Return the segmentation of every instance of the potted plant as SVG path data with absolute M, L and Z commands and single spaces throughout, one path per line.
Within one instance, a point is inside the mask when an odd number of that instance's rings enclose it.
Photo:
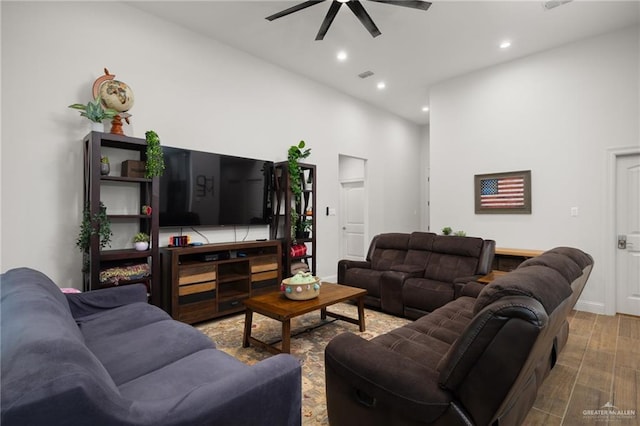
M 457 236 L 461 236 L 462 237 L 466 236 L 466 232 L 461 230 L 460 231 L 456 231 L 453 235 Z
M 147 145 L 146 153 L 145 176 L 148 178 L 159 177 L 163 174 L 165 167 L 164 159 L 159 137 L 155 131 L 149 129 L 145 134 Z
M 310 233 L 312 225 L 312 221 L 310 220 L 299 220 L 296 224 L 296 238 L 309 238 Z
M 149 247 L 149 243 L 150 239 L 149 235 L 143 232 L 139 232 L 134 235 L 133 239 L 134 245 L 136 250 L 141 251 L 147 250 Z
M 101 176 L 102 175 L 108 175 L 110 172 L 110 167 L 109 158 L 106 156 L 102 156 L 100 162 L 101 162 L 100 167 Z
M 299 217 L 301 212 L 297 211 L 303 207 L 301 207 L 302 183 L 301 169 L 299 164 L 299 160 L 307 158 L 311 152 L 310 148 L 305 148 L 306 145 L 304 140 L 302 140 L 296 145 L 292 145 L 288 150 L 288 166 L 290 186 L 296 208 L 291 210 L 292 235 L 295 235 L 298 227 L 298 223 L 303 220 Z
M 110 245 L 112 233 L 109 219 L 106 213 L 106 208 L 102 202 L 99 203 L 99 212 L 91 216 L 88 203 L 83 212 L 83 218 L 80 227 L 80 231 L 76 241 L 76 245 L 84 255 L 83 264 L 83 271 L 87 272 L 89 265 L 89 250 L 92 236 L 99 235 L 99 242 L 100 250 Z
M 450 235 L 452 232 L 452 228 L 450 227 L 444 227 L 442 230 L 443 235 Z
M 118 111 L 113 109 L 104 107 L 100 96 L 89 102 L 85 105 L 77 103 L 68 106 L 69 108 L 76 109 L 81 111 L 80 115 L 89 119 L 93 123 L 97 123 L 99 126 L 94 128 L 94 130 L 103 131 L 104 129 L 99 127 L 102 123 L 104 120 L 111 119 L 118 115 Z

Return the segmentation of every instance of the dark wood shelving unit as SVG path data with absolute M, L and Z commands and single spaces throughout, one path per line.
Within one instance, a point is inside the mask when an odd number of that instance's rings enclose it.
M 283 270 L 283 277 L 292 276 L 291 269 L 295 262 L 304 262 L 312 274 L 316 275 L 316 254 L 317 216 L 318 212 L 316 200 L 317 177 L 315 164 L 299 163 L 302 172 L 300 176 L 294 177 L 289 176 L 288 162 L 279 162 L 274 165 L 274 183 L 273 212 L 271 228 L 271 238 L 282 241 Z M 297 219 L 311 220 L 311 233 L 309 237 L 300 237 L 292 234 L 291 229 L 293 222 L 292 218 L 293 214 Z M 303 189 L 300 203 L 296 203 L 291 188 L 291 178 L 299 179 L 301 187 L 309 189 Z M 291 256 L 291 247 L 295 244 L 304 244 L 307 248 L 308 253 L 301 256 Z M 307 215 L 307 209 L 311 209 L 312 215 Z M 309 180 L 305 183 L 305 173 Z
M 84 157 L 84 205 L 89 207 L 91 217 L 99 212 L 103 184 L 113 182 L 127 186 L 134 186 L 138 188 L 140 206 L 135 206 L 139 212 L 141 205 L 149 205 L 152 209 L 152 215 L 132 214 L 106 214 L 110 221 L 130 221 L 137 224 L 139 231 L 148 233 L 151 238 L 149 251 L 138 251 L 134 249 L 100 249 L 100 235 L 92 235 L 88 255 L 88 269 L 84 274 L 84 290 L 88 291 L 105 287 L 100 282 L 100 271 L 105 267 L 126 266 L 132 263 L 146 263 L 150 265 L 151 275 L 142 279 L 134 279 L 126 281 L 120 281 L 119 285 L 143 283 L 147 286 L 151 303 L 162 307 L 162 302 L 158 240 L 159 220 L 159 179 L 100 175 L 100 160 L 102 156 L 103 148 L 112 148 L 127 151 L 127 155 L 132 159 L 146 161 L 146 139 L 135 138 L 108 133 L 92 132 L 83 139 Z

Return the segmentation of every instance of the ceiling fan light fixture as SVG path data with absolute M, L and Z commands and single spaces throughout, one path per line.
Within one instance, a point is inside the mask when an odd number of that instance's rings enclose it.
M 351 11 L 370 34 L 374 38 L 382 34 L 381 33 L 363 6 L 361 0 L 331 0 L 331 4 L 316 36 L 315 40 L 323 40 L 328 30 L 342 5 L 346 4 Z M 370 1 L 397 6 L 401 6 L 424 11 L 428 10 L 431 5 L 430 2 L 423 0 L 368 0 Z M 307 8 L 325 1 L 326 0 L 308 0 L 266 17 L 267 20 L 272 21 Z

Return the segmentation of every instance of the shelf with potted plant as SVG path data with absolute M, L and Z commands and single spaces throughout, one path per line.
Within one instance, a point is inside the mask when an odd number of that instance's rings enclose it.
M 288 277 L 292 275 L 292 266 L 296 263 L 303 261 L 314 275 L 316 268 L 316 215 L 312 213 L 316 207 L 316 165 L 301 162 L 300 159 L 306 159 L 310 154 L 310 149 L 306 147 L 305 142 L 301 140 L 299 144 L 291 146 L 288 151 L 288 160 L 275 164 L 273 207 L 273 219 L 271 229 L 271 238 L 282 241 L 283 268 L 283 277 Z M 293 247 L 305 245 L 307 253 L 300 255 L 291 253 Z M 312 230 L 311 234 L 303 234 Z
M 132 224 L 138 228 L 139 232 L 147 235 L 150 246 L 144 250 L 136 250 L 131 239 L 131 248 L 111 248 L 109 244 L 101 244 L 98 235 L 90 235 L 84 257 L 86 265 L 84 277 L 85 291 L 101 287 L 100 274 L 106 268 L 130 265 L 138 263 L 147 264 L 150 270 L 149 275 L 145 278 L 126 281 L 126 284 L 144 282 L 147 286 L 150 296 L 151 303 L 161 306 L 160 265 L 158 241 L 159 218 L 157 214 L 159 207 L 159 175 L 135 176 L 115 176 L 111 174 L 101 174 L 100 168 L 105 149 L 116 150 L 119 156 L 146 163 L 159 164 L 163 159 L 152 158 L 149 154 L 149 144 L 146 139 L 136 138 L 115 134 L 94 131 L 89 133 L 83 140 L 84 154 L 84 196 L 90 217 L 102 211 L 102 218 L 107 222 Z M 130 213 L 132 206 L 122 205 L 113 206 L 116 210 L 126 212 L 113 214 L 106 207 L 102 210 L 101 194 L 105 189 L 103 185 L 109 186 L 109 190 L 117 194 L 125 187 L 130 194 L 132 189 L 138 192 L 140 207 L 135 207 L 138 211 Z

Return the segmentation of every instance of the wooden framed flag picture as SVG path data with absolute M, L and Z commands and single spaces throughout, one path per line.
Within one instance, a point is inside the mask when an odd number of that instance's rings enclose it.
M 531 214 L 531 170 L 526 171 L 522 171 L 475 175 L 474 179 L 475 195 L 475 214 Z

